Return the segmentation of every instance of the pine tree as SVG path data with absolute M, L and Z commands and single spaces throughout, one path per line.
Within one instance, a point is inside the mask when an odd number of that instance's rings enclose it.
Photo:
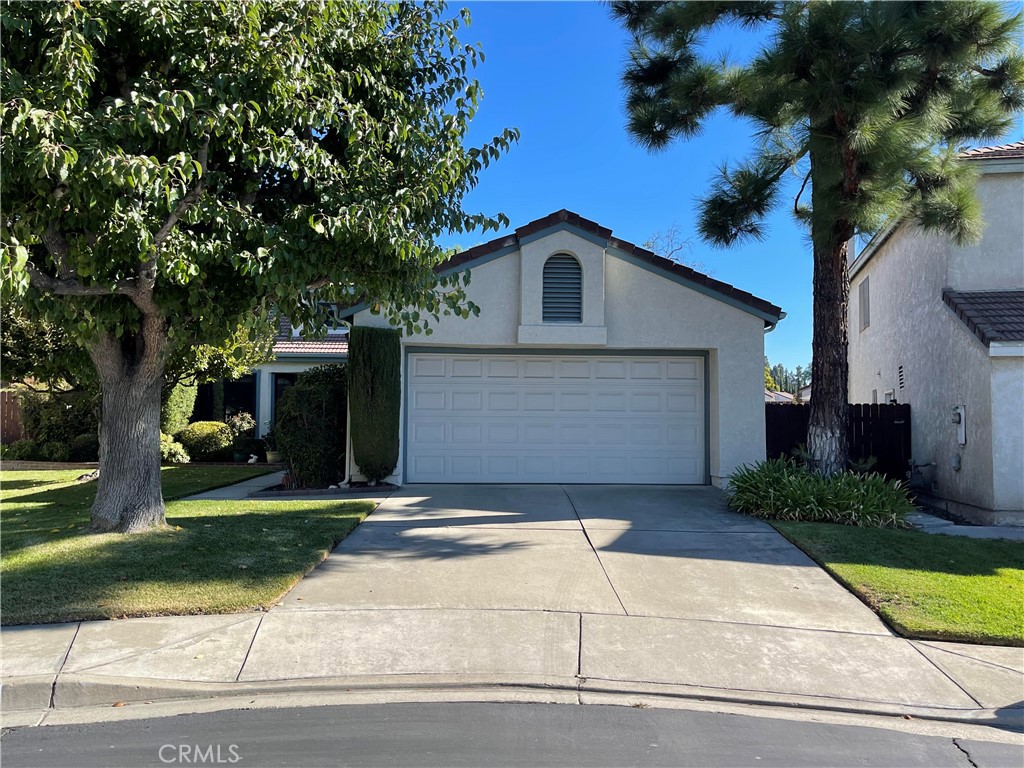
M 814 386 L 807 446 L 818 470 L 829 475 L 846 467 L 848 250 L 855 235 L 873 232 L 895 218 L 911 218 L 927 230 L 949 233 L 958 244 L 978 239 L 981 223 L 971 168 L 958 161 L 958 146 L 970 140 L 992 140 L 1006 133 L 1024 102 L 1024 60 L 1017 42 L 1023 20 L 996 2 L 832 2 L 813 0 L 802 2 L 615 2 L 611 9 L 635 38 L 625 76 L 630 133 L 651 150 L 700 133 L 703 121 L 720 106 L 756 125 L 759 147 L 754 157 L 735 168 L 724 168 L 701 203 L 698 227 L 704 239 L 722 246 L 763 235 L 763 218 L 777 201 L 784 176 L 794 170 L 804 179 L 793 212 L 809 225 L 813 252 L 814 305 L 812 379 Z M 732 66 L 706 57 L 701 45 L 709 30 L 725 23 L 770 33 L 764 48 L 749 64 Z M 803 192 L 809 191 L 810 206 L 800 204 Z

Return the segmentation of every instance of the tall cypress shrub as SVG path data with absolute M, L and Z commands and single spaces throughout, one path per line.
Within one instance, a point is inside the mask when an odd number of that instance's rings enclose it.
M 401 351 L 400 336 L 397 330 L 356 326 L 350 332 L 348 371 L 349 382 L 348 388 L 354 462 L 370 482 L 378 482 L 391 475 L 397 466 L 399 451 L 399 430 L 401 387 L 400 380 Z
M 195 384 L 178 383 L 171 386 L 165 385 L 162 390 L 161 419 L 161 432 L 174 436 L 188 425 L 194 410 L 198 389 Z

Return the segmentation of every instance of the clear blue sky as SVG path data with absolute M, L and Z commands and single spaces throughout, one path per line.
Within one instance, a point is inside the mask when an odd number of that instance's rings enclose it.
M 683 260 L 701 263 L 713 276 L 781 306 L 788 316 L 766 338 L 766 352 L 772 362 L 791 368 L 809 363 L 811 355 L 811 253 L 805 232 L 789 215 L 799 179 L 790 179 L 791 191 L 769 219 L 766 239 L 722 250 L 698 240 L 695 227 L 695 203 L 721 164 L 745 158 L 753 147 L 751 125 L 723 113 L 708 121 L 703 135 L 653 155 L 635 145 L 627 133 L 620 77 L 630 39 L 611 18 L 607 7 L 593 2 L 467 2 L 474 23 L 460 34 L 464 42 L 480 43 L 487 59 L 475 72 L 485 96 L 471 130 L 471 143 L 480 143 L 510 126 L 521 130 L 521 142 L 483 173 L 480 184 L 467 199 L 467 210 L 507 214 L 514 228 L 564 207 L 613 230 L 617 237 L 639 244 L 674 225 L 691 242 Z M 728 32 L 709 39 L 708 47 L 742 61 L 755 51 L 759 40 L 749 33 Z M 445 245 L 470 246 L 495 236 L 491 234 L 449 239 Z

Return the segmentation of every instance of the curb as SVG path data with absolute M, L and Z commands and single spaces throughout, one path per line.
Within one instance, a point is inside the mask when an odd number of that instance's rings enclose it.
M 984 709 L 960 709 L 909 705 L 893 702 L 859 701 L 814 696 L 706 688 L 685 685 L 556 676 L 513 676 L 420 674 L 256 681 L 212 682 L 126 678 L 76 674 L 6 678 L 2 683 L 2 709 L 6 712 L 53 710 L 65 711 L 130 704 L 184 702 L 246 696 L 293 694 L 375 694 L 401 701 L 403 694 L 444 693 L 471 702 L 504 701 L 509 692 L 518 692 L 545 700 L 548 695 L 571 696 L 577 704 L 642 704 L 655 707 L 688 701 L 779 707 L 791 710 L 820 711 L 843 714 L 883 716 L 993 727 L 1024 733 L 1024 708 Z

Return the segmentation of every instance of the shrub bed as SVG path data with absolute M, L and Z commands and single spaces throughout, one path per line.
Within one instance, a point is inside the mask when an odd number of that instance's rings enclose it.
M 730 508 L 763 519 L 835 523 L 845 525 L 896 528 L 906 527 L 905 516 L 915 510 L 903 482 L 889 480 L 877 473 L 860 474 L 850 471 L 828 477 L 817 474 L 791 460 L 780 458 L 767 460 L 751 466 L 745 466 L 731 475 L 728 488 Z
M 180 431 L 176 437 L 190 457 L 195 461 L 218 460 L 222 458 L 226 452 L 230 455 L 230 447 L 234 439 L 235 435 L 231 428 L 223 422 L 210 421 L 206 422 L 197 422 L 190 424 Z

